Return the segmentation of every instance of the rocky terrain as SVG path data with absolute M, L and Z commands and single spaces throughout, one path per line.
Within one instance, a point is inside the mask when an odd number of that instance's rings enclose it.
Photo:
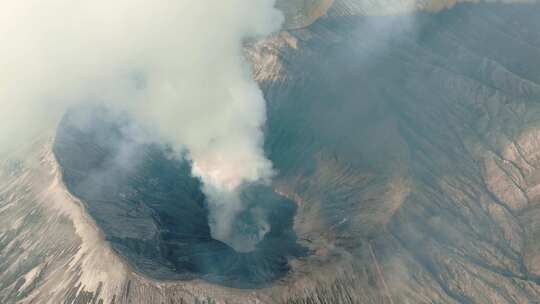
M 85 175 L 102 153 L 94 150 L 88 135 L 66 137 L 66 127 L 17 151 L 2 163 L 0 193 L 0 303 L 536 303 L 540 301 L 540 119 L 540 6 L 536 4 L 459 4 L 447 10 L 370 17 L 337 0 L 326 12 L 325 17 L 254 44 L 246 51 L 269 104 L 265 151 L 279 172 L 272 186 L 276 200 L 295 204 L 293 228 L 296 246 L 307 251 L 302 255 L 287 254 L 286 272 L 258 287 L 241 288 L 206 278 L 192 268 L 179 270 L 192 276 L 172 279 L 154 277 L 143 268 L 146 260 L 157 264 L 155 247 L 111 239 L 111 234 L 156 241 L 156 224 L 164 218 L 150 200 L 142 199 L 133 207 L 125 197 L 111 197 L 123 209 L 99 214 L 102 207 L 92 210 L 92 197 L 76 184 L 78 174 Z M 174 188 L 193 214 L 186 229 L 197 225 L 197 231 L 207 231 L 204 212 L 196 187 Z M 77 147 L 89 156 L 83 161 L 64 157 Z M 184 175 L 173 178 L 187 185 L 197 183 Z M 98 190 L 97 202 L 109 196 L 108 191 Z M 136 218 L 128 226 L 115 221 L 130 217 Z M 181 217 L 185 209 L 173 212 Z M 150 193 L 143 188 L 139 195 Z
M 285 18 L 284 28 L 288 30 L 295 30 L 305 28 L 309 26 L 322 17 L 356 16 L 360 15 L 369 16 L 379 16 L 412 13 L 419 11 L 438 12 L 444 9 L 450 8 L 459 3 L 466 2 L 479 2 L 474 0 L 368 0 L 276 0 L 276 6 L 284 12 Z M 492 0 L 487 3 L 537 3 L 537 0 L 524 0 L 516 1 Z

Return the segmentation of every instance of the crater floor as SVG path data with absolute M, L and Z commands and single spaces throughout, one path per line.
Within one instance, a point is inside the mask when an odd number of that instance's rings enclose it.
M 174 157 L 172 152 L 161 145 L 143 143 L 134 139 L 134 128 L 128 119 L 108 113 L 103 109 L 85 109 L 71 110 L 60 124 L 54 145 L 54 153 L 63 172 L 64 182 L 72 194 L 81 199 L 89 213 L 103 231 L 115 250 L 126 259 L 138 271 L 153 278 L 164 280 L 178 280 L 200 278 L 215 283 L 242 288 L 260 287 L 285 275 L 289 269 L 288 259 L 305 255 L 306 251 L 296 244 L 296 237 L 292 229 L 295 206 L 294 202 L 277 194 L 268 186 L 251 186 L 242 195 L 246 207 L 236 221 L 232 231 L 250 238 L 251 231 L 257 231 L 255 216 L 265 216 L 270 228 L 252 252 L 238 252 L 226 244 L 212 238 L 205 195 L 201 191 L 201 181 L 191 176 L 190 163 L 181 157 Z

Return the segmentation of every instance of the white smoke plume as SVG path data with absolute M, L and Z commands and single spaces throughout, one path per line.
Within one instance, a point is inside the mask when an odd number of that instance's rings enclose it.
M 279 29 L 283 18 L 274 7 L 273 0 L 0 0 L 0 150 L 4 150 L 36 133 L 57 123 L 67 107 L 80 103 L 103 103 L 131 113 L 142 124 L 154 130 L 166 141 L 180 150 L 186 150 L 194 164 L 193 173 L 201 177 L 208 195 L 215 205 L 222 201 L 232 204 L 227 212 L 214 213 L 214 234 L 219 238 L 227 238 L 227 227 L 239 208 L 237 194 L 239 187 L 246 183 L 266 181 L 272 176 L 272 164 L 264 157 L 262 127 L 266 119 L 265 104 L 261 92 L 250 76 L 250 70 L 242 55 L 242 44 L 245 39 L 267 35 Z

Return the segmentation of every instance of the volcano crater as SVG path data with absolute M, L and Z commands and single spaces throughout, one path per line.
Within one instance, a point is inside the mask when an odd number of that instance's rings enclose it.
M 241 195 L 244 207 L 235 220 L 232 231 L 240 238 L 260 237 L 254 249 L 248 252 L 237 251 L 227 244 L 212 237 L 209 221 L 209 212 L 207 199 L 201 189 L 201 181 L 191 175 L 191 164 L 185 158 L 174 156 L 172 150 L 164 145 L 137 140 L 131 119 L 100 108 L 69 110 L 59 125 L 54 145 L 54 154 L 62 170 L 64 183 L 70 192 L 81 200 L 116 252 L 121 256 L 137 271 L 151 278 L 161 280 L 183 280 L 200 279 L 225 286 L 239 288 L 261 288 L 286 275 L 289 270 L 289 260 L 306 256 L 307 250 L 299 245 L 293 229 L 293 223 L 296 207 L 294 202 L 274 192 L 270 186 L 258 185 L 247 187 Z M 261 234 L 259 224 L 261 215 L 265 216 L 266 230 Z

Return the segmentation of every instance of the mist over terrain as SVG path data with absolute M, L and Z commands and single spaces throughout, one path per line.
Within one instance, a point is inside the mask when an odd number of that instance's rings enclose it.
M 261 129 L 266 120 L 265 103 L 260 90 L 251 77 L 251 72 L 242 55 L 243 42 L 248 38 L 262 37 L 278 30 L 283 20 L 282 14 L 274 8 L 274 0 L 182 1 L 117 0 L 107 1 L 30 0 L 26 1 L 3 1 L 0 13 L 0 64 L 2 71 L 0 97 L 0 148 L 27 141 L 40 131 L 55 126 L 68 107 L 83 104 L 101 104 L 130 114 L 145 131 L 138 134 L 139 140 L 166 142 L 172 146 L 177 157 L 187 156 L 193 163 L 193 174 L 201 178 L 214 210 L 212 220 L 216 237 L 223 239 L 228 238 L 231 221 L 242 208 L 239 198 L 239 187 L 246 183 L 267 182 L 273 174 L 272 165 L 266 158 L 262 149 L 264 139 Z
M 236 60 L 217 57 L 221 50 L 207 50 L 201 55 L 180 52 L 180 57 L 163 50 L 198 31 L 197 27 L 179 30 L 180 38 L 167 32 L 176 15 L 199 10 L 174 10 L 173 0 L 166 9 L 157 4 L 158 13 L 170 17 L 146 22 L 144 29 L 160 28 L 138 37 L 119 30 L 113 45 L 125 40 L 138 47 L 106 62 L 160 62 L 135 65 L 137 69 L 108 68 L 102 81 L 95 81 L 84 100 L 50 98 L 50 111 L 60 109 L 56 116 L 38 115 L 24 126 L 44 126 L 21 145 L 14 145 L 18 134 L 10 136 L 11 154 L 0 157 L 0 304 L 246 304 L 434 304 L 531 304 L 540 300 L 540 4 L 536 3 L 468 3 L 440 0 L 278 0 L 276 7 L 284 11 L 283 28 L 270 34 L 282 19 L 270 5 L 234 2 L 242 12 L 229 12 L 219 3 L 199 12 L 217 33 L 211 14 L 225 13 L 250 19 L 244 9 L 264 9 L 277 23 L 255 34 L 229 35 L 223 39 L 237 38 Z M 257 127 L 244 129 L 253 141 L 245 142 L 223 130 L 223 141 L 200 139 L 209 149 L 196 150 L 212 159 L 213 151 L 234 155 L 224 139 L 256 153 L 261 174 L 223 175 L 218 171 L 199 170 L 201 162 L 192 155 L 196 147 L 174 141 L 173 135 L 194 137 L 198 129 L 183 129 L 183 125 L 200 128 L 204 136 L 221 127 L 231 130 L 223 106 L 233 110 L 230 98 L 223 104 L 204 103 L 209 114 L 190 112 L 197 104 L 183 101 L 187 115 L 167 111 L 161 124 L 156 120 L 163 107 L 153 113 L 149 97 L 178 96 L 159 84 L 170 76 L 173 87 L 185 89 L 188 97 L 208 97 L 219 93 L 206 87 L 192 94 L 174 75 L 180 66 L 197 67 L 205 55 L 214 60 L 203 67 L 223 78 L 188 72 L 186 85 L 208 83 L 210 88 L 236 87 L 238 76 L 254 96 L 251 109 L 258 117 L 231 121 Z M 42 83 L 53 92 L 55 77 L 41 77 L 30 91 L 19 90 L 13 81 L 8 92 L 31 96 Z M 51 40 L 32 36 L 46 30 L 14 19 L 12 33 L 26 28 L 27 40 Z M 33 0 L 34 17 L 65 16 Z M 219 34 L 211 42 L 202 36 L 193 41 L 195 49 L 203 45 L 219 46 Z M 65 55 L 58 60 L 67 74 L 76 75 Z M 28 61 L 51 67 L 55 65 L 37 58 Z M 80 54 L 101 53 L 87 46 Z M 58 84 L 58 92 L 77 97 Z M 46 52 L 25 50 L 44 59 Z M 237 19 L 226 21 L 230 25 L 247 24 Z M 169 67 L 162 58 L 178 59 Z M 38 79 L 29 72 L 19 79 Z M 81 6 L 59 1 L 64 8 Z M 145 43 L 137 39 L 151 39 L 159 44 Z M 2 62 L 16 71 L 18 64 Z M 122 17 L 134 14 L 116 9 Z M 17 118 L 1 112 L 2 119 Z M 1 38 L 17 41 L 13 34 Z M 29 110 L 48 105 L 36 103 Z M 224 76 L 224 70 L 240 71 Z M 91 18 L 82 12 L 77 18 Z

